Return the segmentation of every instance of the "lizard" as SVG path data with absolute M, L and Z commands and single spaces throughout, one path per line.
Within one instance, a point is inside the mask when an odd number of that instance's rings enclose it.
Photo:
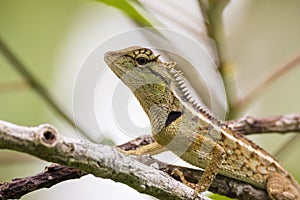
M 185 161 L 195 166 L 205 170 L 197 184 L 188 183 L 179 171 L 175 171 L 180 177 L 182 182 L 194 189 L 194 197 L 196 198 L 198 194 L 207 190 L 213 181 L 217 173 L 248 183 L 256 187 L 266 190 L 270 198 L 276 200 L 300 200 L 300 187 L 298 183 L 279 163 L 279 162 L 268 153 L 253 142 L 245 137 L 240 133 L 228 127 L 220 120 L 215 117 L 205 108 L 190 95 L 190 89 L 187 87 L 188 83 L 182 72 L 176 69 L 176 63 L 172 61 L 164 62 L 159 59 L 159 55 L 155 55 L 151 49 L 145 48 L 138 46 L 132 46 L 124 49 L 106 52 L 104 56 L 104 60 L 108 66 L 113 72 L 133 93 L 141 105 L 148 117 L 151 125 L 152 136 L 156 142 L 147 145 L 140 149 L 133 150 L 129 153 L 139 155 L 162 151 L 166 149 L 171 151 Z

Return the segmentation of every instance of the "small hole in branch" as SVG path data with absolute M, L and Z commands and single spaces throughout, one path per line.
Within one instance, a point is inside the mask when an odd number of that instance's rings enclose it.
M 50 145 L 52 146 L 56 144 L 58 135 L 57 134 L 56 130 L 52 127 L 49 125 L 43 125 L 42 127 L 41 125 L 39 132 L 39 136 L 43 144 L 44 143 L 46 145 Z
M 48 141 L 52 141 L 56 139 L 55 133 L 54 135 L 51 131 L 47 131 L 45 132 L 44 133 L 44 138 Z

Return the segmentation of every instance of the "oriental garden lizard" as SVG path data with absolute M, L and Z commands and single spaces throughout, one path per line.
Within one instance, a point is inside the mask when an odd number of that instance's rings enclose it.
M 150 49 L 134 46 L 125 49 L 107 52 L 104 57 L 105 62 L 109 67 L 123 82 L 133 93 L 143 108 L 149 119 L 151 124 L 152 132 L 155 142 L 144 147 L 130 152 L 133 154 L 143 154 L 157 152 L 163 149 L 170 150 L 182 159 L 195 166 L 205 169 L 197 185 L 187 182 L 179 171 L 174 172 L 180 176 L 183 182 L 195 190 L 195 197 L 201 192 L 207 191 L 217 173 L 245 182 L 262 189 L 266 189 L 270 198 L 277 200 L 300 200 L 300 187 L 298 183 L 271 155 L 236 131 L 229 128 L 221 121 L 212 116 L 202 105 L 193 99 L 187 86 L 187 81 L 179 70 L 176 70 L 176 63 L 171 61 L 164 63 Z

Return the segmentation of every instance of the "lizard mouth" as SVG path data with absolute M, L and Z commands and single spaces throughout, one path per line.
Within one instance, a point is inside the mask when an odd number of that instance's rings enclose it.
M 119 69 L 118 58 L 120 58 L 120 54 L 117 52 L 113 51 L 109 51 L 104 54 L 104 60 L 108 67 L 120 78 L 124 73 L 124 72 L 120 67 Z

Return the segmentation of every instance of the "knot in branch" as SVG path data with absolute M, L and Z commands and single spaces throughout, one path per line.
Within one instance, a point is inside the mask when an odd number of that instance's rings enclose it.
M 58 135 L 57 130 L 52 126 L 47 124 L 43 124 L 38 127 L 37 135 L 39 140 L 43 145 L 51 147 L 56 145 L 55 144 L 57 143 Z

